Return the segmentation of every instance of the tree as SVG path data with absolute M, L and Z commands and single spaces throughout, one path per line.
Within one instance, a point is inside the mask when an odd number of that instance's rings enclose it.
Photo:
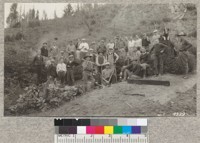
M 35 19 L 35 10 L 34 7 L 31 11 L 31 19 Z
M 36 16 L 36 20 L 39 20 L 39 11 L 37 9 Z
M 64 13 L 63 17 L 70 16 L 74 15 L 73 14 L 73 9 L 70 3 L 65 7 L 64 12 Z
M 17 3 L 14 3 L 11 5 L 10 12 L 9 16 L 8 16 L 6 21 L 10 28 L 11 27 L 15 26 L 15 25 L 18 21 L 18 14 L 17 7 Z
M 48 19 L 47 14 L 45 10 L 43 10 L 43 20 L 47 20 Z
M 56 10 L 54 10 L 54 19 L 55 19 L 59 18 L 57 17 Z

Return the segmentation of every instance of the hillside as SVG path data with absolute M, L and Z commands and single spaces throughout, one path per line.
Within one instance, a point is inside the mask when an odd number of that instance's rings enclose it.
M 101 38 L 112 39 L 118 35 L 124 36 L 139 35 L 141 36 L 144 32 L 150 36 L 155 28 L 161 30 L 165 27 L 171 28 L 170 29 L 172 40 L 174 40 L 173 36 L 178 32 L 184 32 L 188 34 L 186 40 L 196 47 L 197 11 L 194 5 L 190 4 L 186 5 L 186 12 L 184 13 L 181 3 L 175 11 L 171 5 L 164 4 L 144 5 L 135 4 L 131 5 L 126 4 L 116 5 L 110 4 L 108 5 L 104 5 L 98 8 L 94 8 L 89 12 L 78 12 L 73 16 L 71 16 L 49 20 L 40 21 L 40 26 L 33 27 L 11 28 L 5 29 L 5 37 L 8 35 L 12 37 L 21 31 L 26 39 L 24 41 L 18 40 L 9 41 L 5 42 L 5 96 L 6 108 L 13 104 L 18 97 L 17 95 L 24 92 L 24 88 L 32 84 L 36 80 L 30 68 L 31 63 L 36 52 L 41 47 L 42 43 L 46 41 L 50 46 L 55 37 L 58 37 L 58 45 L 60 49 L 64 49 L 70 40 L 74 40 L 80 38 L 86 38 L 89 44 L 93 41 L 98 42 Z

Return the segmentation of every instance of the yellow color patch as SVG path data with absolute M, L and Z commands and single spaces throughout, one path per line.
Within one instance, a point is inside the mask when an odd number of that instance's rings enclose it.
M 104 126 L 104 134 L 113 134 L 113 126 Z

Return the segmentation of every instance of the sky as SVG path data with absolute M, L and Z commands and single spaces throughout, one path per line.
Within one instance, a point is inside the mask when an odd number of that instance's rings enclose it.
M 28 12 L 29 10 L 30 9 L 35 8 L 36 11 L 39 10 L 40 15 L 39 15 L 41 19 L 43 12 L 43 10 L 45 10 L 49 19 L 53 19 L 54 17 L 54 10 L 55 10 L 58 17 L 62 17 L 64 8 L 66 7 L 68 3 L 18 3 L 18 6 L 17 11 L 19 12 L 21 8 L 22 12 L 23 12 L 25 8 L 25 12 Z M 5 3 L 4 8 L 5 8 L 4 11 L 5 11 L 4 16 L 4 27 L 7 27 L 6 20 L 10 12 L 10 8 L 12 4 L 13 3 Z M 71 4 L 74 10 L 75 9 L 77 8 L 77 3 L 71 3 Z

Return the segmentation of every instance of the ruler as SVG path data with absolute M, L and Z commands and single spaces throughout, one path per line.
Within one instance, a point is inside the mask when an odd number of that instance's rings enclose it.
M 139 135 L 132 134 L 126 135 L 127 134 L 121 135 L 103 135 L 105 134 L 100 135 L 94 134 L 96 135 L 92 135 L 86 134 L 88 135 L 71 134 L 55 134 L 54 137 L 54 143 L 148 143 L 148 136 L 146 135 L 140 134 L 142 135 L 137 134 Z

